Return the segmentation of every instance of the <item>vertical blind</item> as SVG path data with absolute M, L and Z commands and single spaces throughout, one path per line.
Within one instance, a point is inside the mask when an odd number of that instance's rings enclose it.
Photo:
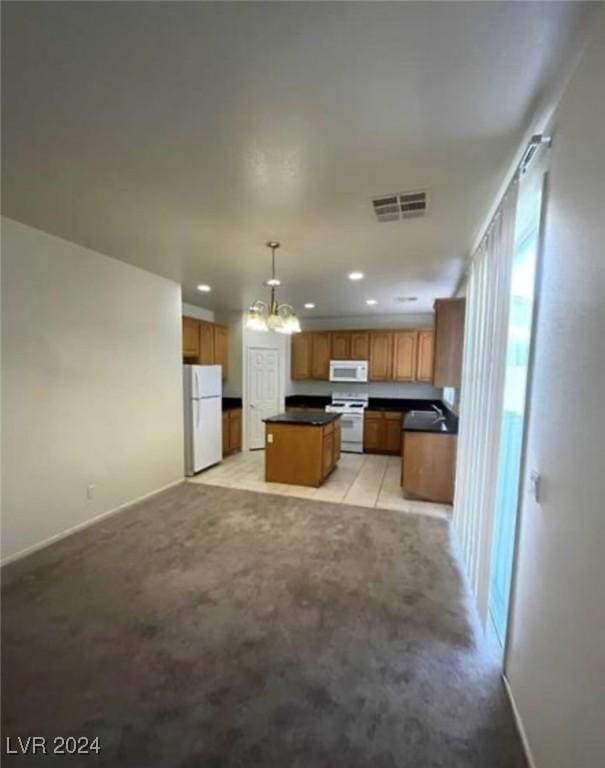
M 511 272 L 518 190 L 518 181 L 515 177 L 470 263 L 467 286 L 467 312 L 465 330 L 456 485 L 453 519 L 470 585 L 475 595 L 481 620 L 486 625 L 488 612 L 491 548 L 496 491 L 506 353 Z

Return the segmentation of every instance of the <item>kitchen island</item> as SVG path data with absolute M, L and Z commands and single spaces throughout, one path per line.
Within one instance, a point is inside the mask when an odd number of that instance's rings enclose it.
M 340 414 L 309 410 L 307 411 L 290 411 L 265 419 L 265 481 L 270 482 L 319 487 L 336 466 L 340 456 L 341 431 L 340 422 Z

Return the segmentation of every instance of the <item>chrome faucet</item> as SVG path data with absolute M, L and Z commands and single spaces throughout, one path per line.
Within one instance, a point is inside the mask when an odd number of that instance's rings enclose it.
M 444 416 L 444 411 L 439 407 L 433 404 L 431 406 L 433 410 L 434 410 L 436 414 L 436 418 L 435 421 L 438 422 L 442 422 L 446 421 L 445 414 Z

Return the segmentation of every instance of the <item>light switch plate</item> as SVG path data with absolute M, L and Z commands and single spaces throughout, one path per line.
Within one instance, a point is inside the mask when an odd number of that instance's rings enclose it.
M 267 443 L 273 443 L 273 435 L 274 434 L 271 433 L 267 434 Z
M 536 503 L 540 504 L 540 494 L 541 476 L 537 471 L 533 470 L 530 474 L 530 491 L 533 498 Z

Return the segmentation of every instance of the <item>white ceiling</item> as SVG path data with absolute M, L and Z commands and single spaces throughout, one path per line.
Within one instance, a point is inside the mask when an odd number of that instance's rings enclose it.
M 281 239 L 277 270 L 284 284 L 278 296 L 293 303 L 302 315 L 334 316 L 427 310 L 435 297 L 451 295 L 467 254 L 537 104 L 556 88 L 582 43 L 594 9 L 583 3 L 69 3 L 2 3 L 3 83 L 3 214 L 181 282 L 185 300 L 215 309 L 241 309 L 266 290 L 260 286 L 271 265 L 265 240 Z M 369 203 L 374 195 L 419 188 L 431 190 L 431 213 L 426 219 L 377 224 Z M 345 276 L 351 268 L 364 271 L 367 279 L 354 285 Z M 419 302 L 405 306 L 393 301 L 400 295 L 417 295 Z M 212 294 L 202 296 L 194 289 L 199 281 L 213 285 Z M 313 312 L 301 308 L 306 300 L 318 304 Z M 365 306 L 366 297 L 379 300 L 375 308 Z

